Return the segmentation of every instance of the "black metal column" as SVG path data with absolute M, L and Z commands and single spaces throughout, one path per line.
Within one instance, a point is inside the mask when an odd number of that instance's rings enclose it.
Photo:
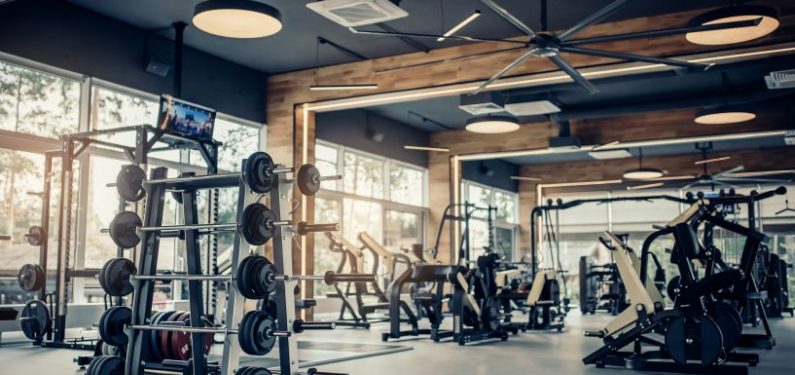
M 203 274 L 201 264 L 201 248 L 197 231 L 185 231 L 185 250 L 187 274 L 192 275 L 199 275 Z M 204 308 L 202 292 L 202 281 L 192 280 L 188 282 L 190 318 L 190 325 L 193 327 L 200 327 L 204 326 L 202 318 L 204 314 Z M 193 361 L 192 367 L 194 375 L 206 375 L 207 360 L 204 351 L 204 334 L 196 333 L 191 333 L 191 339 L 192 349 L 191 353 Z M 184 221 L 185 225 L 199 224 L 198 219 L 197 194 L 195 190 L 186 190 L 182 192 Z

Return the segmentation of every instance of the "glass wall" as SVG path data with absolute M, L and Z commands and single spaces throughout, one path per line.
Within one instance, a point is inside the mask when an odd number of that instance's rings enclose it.
M 343 174 L 342 181 L 325 181 L 315 200 L 315 222 L 338 222 L 341 226 L 341 235 L 354 244 L 359 244 L 358 236 L 359 232 L 366 232 L 386 247 L 394 249 L 410 249 L 415 244 L 423 244 L 427 196 L 427 171 L 422 168 L 327 142 L 318 141 L 316 148 L 316 165 L 323 175 Z M 329 249 L 329 242 L 325 234 L 315 234 L 314 273 L 321 273 L 338 268 L 341 257 Z M 331 289 L 321 283 L 315 283 L 315 295 L 322 296 Z M 362 272 L 372 272 L 372 262 L 368 254 Z
M 470 228 L 469 232 L 471 252 L 469 260 L 476 260 L 478 256 L 484 254 L 485 250 L 489 245 L 490 236 L 494 243 L 493 251 L 500 254 L 507 261 L 512 261 L 520 256 L 517 252 L 518 230 L 518 194 L 483 185 L 465 179 L 462 183 L 465 202 L 471 203 L 481 208 L 490 207 L 497 208 L 492 214 L 492 232 L 489 231 L 487 210 L 475 210 L 472 214 L 473 219 L 469 222 Z
M 16 279 L 20 267 L 26 263 L 39 263 L 38 248 L 28 244 L 24 236 L 30 226 L 41 223 L 41 194 L 45 177 L 52 180 L 48 268 L 54 271 L 56 264 L 60 163 L 59 159 L 54 159 L 53 175 L 44 176 L 44 151 L 60 149 L 59 135 L 74 132 L 156 123 L 159 97 L 99 80 L 20 59 L 13 58 L 13 62 L 0 61 L 0 130 L 3 140 L 0 150 L 0 211 L 4 213 L 0 225 L 0 234 L 12 236 L 10 241 L 0 240 L 0 304 L 26 302 L 31 296 L 19 290 Z M 119 201 L 116 189 L 108 186 L 122 165 L 130 163 L 120 151 L 100 146 L 88 148 L 75 162 L 73 209 L 73 246 L 69 259 L 70 266 L 76 269 L 98 269 L 109 259 L 117 255 L 117 248 L 107 234 L 100 233 L 100 229 L 107 228 L 115 214 L 121 209 L 134 210 L 132 206 Z M 219 113 L 213 137 L 224 143 L 219 152 L 219 167 L 221 171 L 239 171 L 241 159 L 260 148 L 264 128 L 260 125 Z M 203 160 L 196 155 L 176 150 L 150 153 L 149 169 L 164 166 L 169 169 L 169 177 L 183 172 L 205 173 Z M 182 271 L 184 264 L 181 248 L 175 239 L 162 239 L 158 269 Z M 75 279 L 71 299 L 77 302 L 100 302 L 104 294 L 94 279 Z M 230 221 L 234 219 L 236 191 L 220 190 L 219 221 Z M 180 209 L 172 199 L 166 199 L 164 225 L 175 224 L 181 220 Z M 135 139 L 133 133 L 107 137 L 102 140 L 133 146 Z M 173 295 L 165 288 L 156 298 L 160 301 L 184 297 L 179 293 Z M 231 245 L 231 239 L 221 236 L 219 248 L 222 252 Z M 199 199 L 205 212 L 201 219 L 206 220 L 206 209 L 209 198 L 205 196 Z

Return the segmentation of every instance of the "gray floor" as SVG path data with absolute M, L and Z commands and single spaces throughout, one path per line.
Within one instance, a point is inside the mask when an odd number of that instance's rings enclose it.
M 411 346 L 414 350 L 318 366 L 321 370 L 342 373 L 392 375 L 421 374 L 448 375 L 457 374 L 543 374 L 547 375 L 564 374 L 631 374 L 635 372 L 621 369 L 597 369 L 582 365 L 581 358 L 590 351 L 600 347 L 600 340 L 582 337 L 583 330 L 598 328 L 611 318 L 605 315 L 589 316 L 584 319 L 573 313 L 567 318 L 567 330 L 562 333 L 526 333 L 511 337 L 507 342 L 494 342 L 462 347 L 452 343 L 434 343 L 427 340 L 404 340 L 399 345 Z M 71 361 L 77 352 L 65 350 L 40 349 L 23 346 L 8 346 L 0 348 L 0 374 L 35 374 L 43 369 L 48 369 L 47 374 L 66 374 L 81 373 Z M 751 369 L 750 374 L 792 374 L 795 367 L 792 357 L 795 353 L 795 319 L 773 320 L 778 345 L 772 351 L 759 350 L 761 364 Z M 301 335 L 301 340 L 366 344 L 381 344 L 380 333 L 388 328 L 383 324 L 376 324 L 368 331 L 341 327 L 334 332 L 309 332 Z

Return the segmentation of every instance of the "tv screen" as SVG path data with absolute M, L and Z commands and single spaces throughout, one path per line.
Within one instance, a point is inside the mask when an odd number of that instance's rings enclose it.
M 160 109 L 158 121 L 158 127 L 168 133 L 179 135 L 191 139 L 203 141 L 212 139 L 216 111 L 209 108 L 198 105 L 167 95 L 162 95 L 160 102 Z

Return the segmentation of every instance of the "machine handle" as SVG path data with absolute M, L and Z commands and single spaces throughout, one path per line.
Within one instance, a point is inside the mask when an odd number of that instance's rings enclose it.
M 324 280 L 326 284 L 332 284 L 340 282 L 372 282 L 376 281 L 376 274 L 361 274 L 357 273 L 343 274 L 338 274 L 332 271 L 327 271 L 324 276 Z

